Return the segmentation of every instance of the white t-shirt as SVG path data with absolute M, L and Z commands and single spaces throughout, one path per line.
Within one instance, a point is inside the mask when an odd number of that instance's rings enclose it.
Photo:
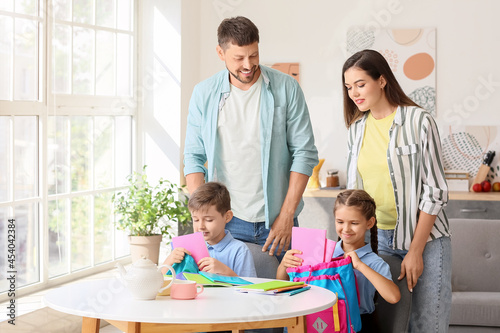
M 230 93 L 219 114 L 218 121 L 218 151 L 215 155 L 216 180 L 225 184 L 229 191 L 231 198 L 231 207 L 235 216 L 243 220 L 251 222 L 260 222 L 265 221 L 265 207 L 262 176 L 260 130 L 260 100 L 262 85 L 262 74 L 259 78 L 246 92 L 232 85 Z

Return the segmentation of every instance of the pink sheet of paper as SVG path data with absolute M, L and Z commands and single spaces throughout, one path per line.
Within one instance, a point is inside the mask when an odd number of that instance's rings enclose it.
M 312 265 L 317 264 L 323 262 L 325 254 L 326 240 L 326 229 L 315 229 L 299 227 L 292 227 L 292 241 L 291 248 L 296 249 L 302 251 L 301 255 L 296 255 L 304 260 L 302 265 Z
M 210 256 L 205 242 L 203 236 L 204 235 L 200 232 L 184 235 L 172 238 L 172 242 L 173 248 L 182 247 L 189 251 L 197 264 L 200 259 Z
M 328 239 L 326 239 L 326 246 L 325 253 L 324 262 L 330 262 L 332 259 L 333 254 L 335 249 L 336 243 L 335 241 Z

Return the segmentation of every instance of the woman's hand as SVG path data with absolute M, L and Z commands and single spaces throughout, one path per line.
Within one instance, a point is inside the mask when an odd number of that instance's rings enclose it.
M 418 279 L 421 275 L 423 271 L 424 266 L 423 261 L 423 257 L 421 253 L 417 253 L 410 249 L 403 260 L 401 266 L 401 271 L 398 280 L 402 280 L 406 275 L 408 288 L 411 293 L 418 281 Z
M 418 278 L 422 275 L 424 267 L 423 258 L 423 253 L 432 228 L 435 222 L 436 216 L 428 214 L 422 211 L 421 211 L 410 247 L 401 265 L 401 271 L 398 280 L 403 279 L 406 275 L 409 292 L 412 292 L 418 281 Z

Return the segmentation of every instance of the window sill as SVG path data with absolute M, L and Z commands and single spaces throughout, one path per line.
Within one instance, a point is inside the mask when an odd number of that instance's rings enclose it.
M 81 330 L 82 317 L 67 314 L 51 309 L 44 304 L 43 296 L 50 290 L 58 287 L 48 288 L 23 297 L 16 298 L 15 319 L 15 326 L 8 322 L 11 318 L 8 316 L 10 312 L 8 308 L 10 301 L 0 303 L 0 332 L 18 331 L 23 332 L 72 332 Z M 111 269 L 106 271 L 92 275 L 65 284 L 69 284 L 94 279 L 103 279 L 116 277 L 117 269 Z M 106 321 L 101 321 L 101 327 L 109 325 Z

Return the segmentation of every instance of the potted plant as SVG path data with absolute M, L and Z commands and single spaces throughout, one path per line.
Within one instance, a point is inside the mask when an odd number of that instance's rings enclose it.
M 127 190 L 118 192 L 113 195 L 114 209 L 118 215 L 117 224 L 117 229 L 128 232 L 131 249 L 132 262 L 144 256 L 158 264 L 159 249 L 163 236 L 167 236 L 169 241 L 172 236 L 172 221 L 180 226 L 185 225 L 191 218 L 187 205 L 187 199 L 182 190 L 184 186 L 178 186 L 165 179 L 161 178 L 156 185 L 150 185 L 147 179 L 146 166 L 144 166 L 142 172 L 134 172 L 127 177 L 129 185 Z

